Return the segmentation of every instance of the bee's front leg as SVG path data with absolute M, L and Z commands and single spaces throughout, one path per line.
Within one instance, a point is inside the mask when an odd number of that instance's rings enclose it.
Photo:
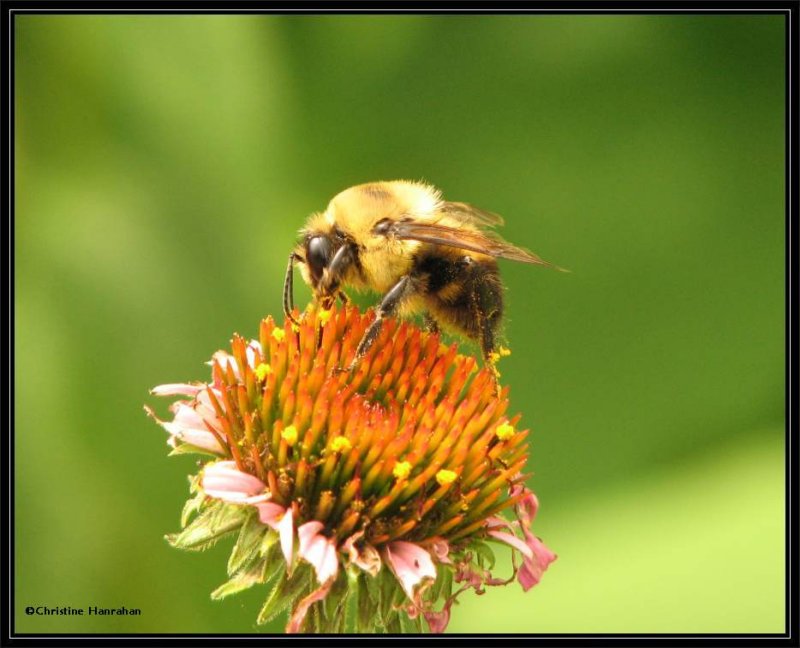
M 336 252 L 331 260 L 330 264 L 324 269 L 322 277 L 319 284 L 318 289 L 321 294 L 335 298 L 340 291 L 339 288 L 343 278 L 355 260 L 355 251 L 352 244 L 348 243 L 344 243 Z
M 345 371 L 352 371 L 364 357 L 375 341 L 382 327 L 384 318 L 392 315 L 403 300 L 407 298 L 414 292 L 416 287 L 414 279 L 409 275 L 405 275 L 388 291 L 382 299 L 376 311 L 376 317 L 364 334 L 357 348 L 354 358 Z
M 294 310 L 293 293 L 293 280 L 294 266 L 298 261 L 302 261 L 302 257 L 293 251 L 289 256 L 287 268 L 285 276 L 283 295 L 283 308 L 286 318 L 295 325 L 299 325 L 299 323 L 294 317 L 292 311 Z

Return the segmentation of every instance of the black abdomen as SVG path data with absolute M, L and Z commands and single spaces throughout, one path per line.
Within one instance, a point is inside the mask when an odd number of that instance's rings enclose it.
M 485 357 L 495 349 L 495 338 L 501 322 L 503 311 L 503 296 L 498 267 L 494 258 L 481 255 L 472 256 L 454 249 L 443 253 L 440 247 L 433 252 L 419 256 L 415 262 L 413 274 L 419 279 L 422 286 L 429 315 L 444 328 L 454 329 L 466 337 L 479 343 Z

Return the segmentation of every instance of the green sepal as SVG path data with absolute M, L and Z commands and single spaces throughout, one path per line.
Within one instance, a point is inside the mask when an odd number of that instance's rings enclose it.
M 490 570 L 494 567 L 496 560 L 494 552 L 486 543 L 479 541 L 474 541 L 468 548 L 474 551 L 478 559 L 477 564 L 482 568 Z
M 379 589 L 376 582 L 380 577 L 380 575 L 373 577 L 365 572 L 361 572 L 357 578 L 356 615 L 356 619 L 355 628 L 357 633 L 367 633 L 376 631 L 377 614 L 379 605 Z
M 397 612 L 393 612 L 388 619 L 386 623 L 386 631 L 391 634 L 402 634 L 402 626 L 400 621 L 400 617 Z
M 200 511 L 206 499 L 205 493 L 200 490 L 198 484 L 199 480 L 190 478 L 190 492 L 196 493 L 195 496 L 187 500 L 182 510 L 180 522 L 182 529 L 186 527 L 192 514 Z
M 412 620 L 405 611 L 398 612 L 398 616 L 401 628 L 401 632 L 404 634 L 419 634 L 423 632 L 421 624 L 422 618 L 422 614 L 420 614 Z
M 209 456 L 215 458 L 219 458 L 219 455 L 209 450 L 184 442 L 183 442 L 173 448 L 168 454 L 169 457 L 190 454 L 199 454 Z
M 329 592 L 323 600 L 314 605 L 322 607 L 323 617 L 322 625 L 324 632 L 333 633 L 339 633 L 343 632 L 348 600 L 350 593 L 347 575 L 342 571 L 340 571 Z
M 239 535 L 230 555 L 227 566 L 227 573 L 231 577 L 250 562 L 264 555 L 261 551 L 263 536 L 269 532 L 268 528 L 260 522 L 256 510 L 251 507 L 240 529 Z M 273 534 L 277 539 L 277 534 Z
M 392 607 L 398 591 L 400 588 L 399 584 L 394 575 L 390 570 L 385 570 L 380 575 L 380 580 L 379 587 L 380 593 L 379 597 L 380 603 L 380 618 L 387 622 L 393 611 Z M 401 592 L 405 597 L 405 592 Z
M 429 600 L 434 603 L 441 599 L 446 600 L 452 595 L 453 575 L 452 569 L 448 566 L 440 563 L 437 570 L 437 576 L 435 581 L 431 588 Z
M 278 537 L 277 533 L 268 533 L 265 537 L 259 550 L 266 560 L 266 568 L 263 582 L 269 582 L 282 570 L 286 569 L 285 559 L 283 555 L 281 547 L 277 541 Z
M 211 593 L 212 600 L 218 600 L 247 589 L 258 583 L 264 582 L 267 564 L 266 559 L 263 558 L 252 563 L 249 569 L 244 569 L 234 575 L 225 583 L 220 586 Z
M 241 526 L 248 512 L 244 506 L 228 505 L 223 502 L 215 501 L 207 506 L 194 520 L 179 533 L 166 535 L 165 539 L 174 547 L 188 550 L 199 551 L 207 549 L 223 537 L 231 533 Z
M 309 587 L 310 581 L 309 576 L 313 576 L 310 572 L 310 566 L 300 562 L 291 577 L 287 576 L 284 564 L 282 573 L 267 598 L 259 613 L 256 621 L 259 626 L 270 621 L 288 607 L 298 601 L 305 590 L 311 591 Z

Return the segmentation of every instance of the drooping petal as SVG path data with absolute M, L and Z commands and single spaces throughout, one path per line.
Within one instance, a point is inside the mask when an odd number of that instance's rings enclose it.
M 234 461 L 220 461 L 207 466 L 203 472 L 202 487 L 205 493 L 210 496 L 231 503 L 246 504 L 266 501 L 271 495 L 265 491 L 267 487 L 261 480 L 254 476 L 238 470 Z
M 281 548 L 284 555 L 289 573 L 291 573 L 293 556 L 294 540 L 294 526 L 293 509 L 289 507 L 281 519 L 277 526 L 280 538 Z
M 348 552 L 350 562 L 354 564 L 372 576 L 377 576 L 381 568 L 381 562 L 380 555 L 376 549 L 371 545 L 365 542 L 359 542 L 365 534 L 363 530 L 349 537 L 343 544 L 343 549 Z
M 539 507 L 538 499 L 534 493 L 526 488 L 522 488 L 525 495 L 516 505 L 517 514 L 524 529 L 532 524 Z
M 286 512 L 286 508 L 274 502 L 260 502 L 255 504 L 255 505 L 259 512 L 259 518 L 261 522 L 277 530 L 279 526 L 279 522 Z
M 242 377 L 238 363 L 234 356 L 221 349 L 212 355 L 212 360 L 206 364 L 213 365 L 215 360 L 223 371 L 227 370 L 229 364 L 237 381 L 241 381 Z M 261 347 L 258 340 L 253 339 L 248 344 L 246 348 L 246 354 L 247 362 L 251 369 L 255 369 L 259 357 L 261 353 Z
M 522 566 L 519 570 L 517 576 L 522 587 L 526 591 L 538 584 L 543 573 L 557 557 L 539 538 L 534 535 L 530 528 L 538 510 L 539 503 L 535 494 L 519 483 L 512 490 L 512 495 L 525 494 L 517 503 L 515 508 L 525 540 L 525 544 L 528 548 L 531 555 L 525 555 Z
M 414 589 L 426 578 L 436 579 L 436 569 L 429 553 L 418 545 L 410 542 L 402 541 L 394 541 L 387 543 L 385 551 L 388 564 L 408 596 L 413 601 L 415 600 Z
M 154 387 L 150 393 L 157 396 L 168 396 L 181 395 L 194 397 L 206 387 L 202 384 L 173 383 L 171 384 L 165 384 Z
M 151 408 L 145 407 L 146 412 L 150 416 L 169 433 L 168 444 L 174 447 L 178 446 L 178 441 L 189 444 L 216 454 L 224 454 L 225 450 L 213 433 L 205 427 L 203 422 L 185 401 L 180 401 L 171 407 L 172 411 L 180 414 L 179 419 L 177 414 L 173 421 L 165 421 L 157 417 Z
M 452 564 L 452 560 L 448 556 L 450 550 L 449 543 L 443 537 L 435 537 L 426 542 L 426 546 L 429 546 L 436 558 L 437 562 L 445 564 Z
M 225 404 L 222 394 L 218 389 L 209 386 L 199 393 L 193 406 L 196 413 L 206 425 L 210 425 L 215 429 L 219 431 L 222 429 L 218 421 L 217 413 L 210 396 L 209 392 L 213 393 L 214 398 L 219 406 L 224 410 Z
M 294 540 L 293 513 L 291 508 L 287 508 L 273 502 L 260 502 L 254 504 L 258 510 L 260 521 L 273 529 L 278 531 L 281 545 L 281 549 L 287 565 L 288 570 L 291 574 Z
M 518 579 L 524 590 L 528 590 L 539 582 L 543 573 L 548 567 L 558 556 L 545 546 L 543 542 L 529 531 L 525 529 L 526 543 L 532 552 L 533 556 L 529 558 L 524 558 L 523 564 L 518 573 Z
M 287 625 L 285 630 L 287 634 L 293 634 L 299 632 L 308 610 L 312 604 L 325 598 L 333 585 L 334 580 L 330 579 L 324 583 L 318 588 L 299 602 L 293 612 Z
M 255 369 L 259 361 L 262 351 L 259 340 L 251 339 L 246 349 L 246 355 L 247 361 L 251 368 L 251 369 Z
M 318 581 L 323 584 L 329 579 L 333 579 L 338 571 L 338 559 L 336 553 L 336 546 L 334 541 L 319 533 L 324 525 L 317 521 L 312 521 L 298 527 L 299 546 L 298 554 L 313 566 L 316 572 Z
M 531 548 L 520 538 L 510 533 L 499 531 L 488 531 L 488 535 L 489 535 L 517 549 L 528 559 L 532 559 L 534 554 Z
M 445 631 L 450 619 L 450 611 L 452 604 L 456 597 L 453 596 L 448 598 L 441 610 L 437 612 L 431 611 L 423 611 L 423 615 L 429 626 L 431 633 L 438 634 L 442 633 Z

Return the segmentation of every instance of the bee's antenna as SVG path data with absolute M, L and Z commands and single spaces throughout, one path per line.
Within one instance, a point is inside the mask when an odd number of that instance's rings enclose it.
M 284 313 L 287 318 L 291 322 L 297 326 L 301 325 L 294 317 L 292 313 L 294 308 L 293 297 L 293 273 L 294 265 L 301 257 L 293 251 L 289 256 L 286 274 L 285 277 L 283 295 L 283 307 Z

